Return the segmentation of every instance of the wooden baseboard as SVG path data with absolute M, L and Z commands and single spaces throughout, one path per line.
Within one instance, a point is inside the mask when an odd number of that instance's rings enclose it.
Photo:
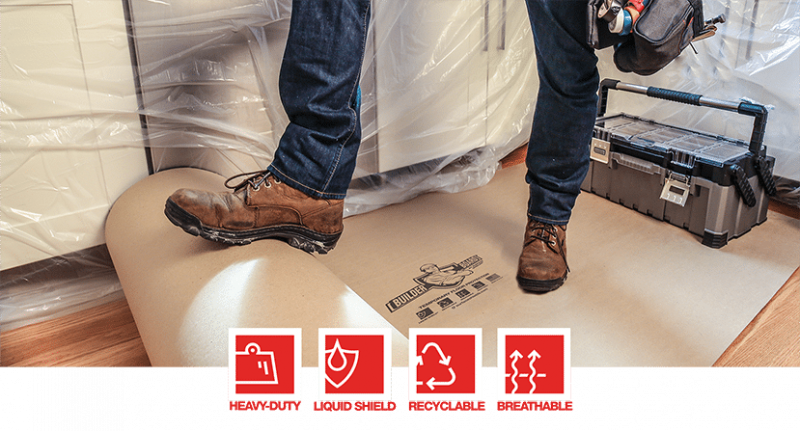
M 774 200 L 770 200 L 769 205 L 769 210 L 782 214 L 795 219 L 800 219 L 800 207 L 795 207 L 779 201 Z

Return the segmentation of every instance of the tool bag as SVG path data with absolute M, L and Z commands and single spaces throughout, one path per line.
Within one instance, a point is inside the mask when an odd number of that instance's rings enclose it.
M 702 0 L 645 0 L 631 3 L 645 3 L 641 12 L 634 12 L 634 19 L 630 21 L 630 14 L 624 18 L 626 27 L 625 31 L 613 33 L 609 30 L 609 22 L 597 16 L 606 3 L 606 0 L 589 0 L 587 15 L 587 43 L 596 50 L 615 45 L 614 63 L 621 72 L 631 72 L 641 75 L 652 75 L 663 68 L 680 55 L 693 39 L 702 34 L 705 26 L 703 15 Z M 619 11 L 621 22 L 623 11 Z

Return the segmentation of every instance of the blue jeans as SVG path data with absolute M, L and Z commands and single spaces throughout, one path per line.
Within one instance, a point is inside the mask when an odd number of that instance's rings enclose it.
M 369 0 L 294 0 L 289 37 L 281 69 L 279 86 L 282 101 L 291 122 L 282 137 L 269 171 L 286 183 L 312 196 L 339 199 L 344 198 L 354 170 L 361 134 L 358 100 L 358 88 L 369 20 Z M 599 80 L 594 51 L 585 44 L 586 0 L 527 0 L 536 48 L 540 86 L 526 163 L 528 169 L 526 180 L 531 188 L 527 217 L 552 224 L 566 224 L 589 166 L 589 144 L 596 114 L 597 88 Z

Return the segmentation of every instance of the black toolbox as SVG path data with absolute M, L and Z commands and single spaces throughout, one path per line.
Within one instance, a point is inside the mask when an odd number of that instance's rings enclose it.
M 767 219 L 768 195 L 774 195 L 776 188 L 771 174 L 776 159 L 767 155 L 763 141 L 768 112 L 764 106 L 752 103 L 722 101 L 694 94 L 622 83 L 606 78 L 600 85 L 598 111 L 591 147 L 591 161 L 589 172 L 581 187 L 583 191 L 591 192 L 655 218 L 686 229 L 702 237 L 702 244 L 715 248 L 723 247 L 731 239 L 742 235 Z M 632 92 L 671 101 L 726 110 L 754 117 L 754 128 L 749 142 L 668 125 L 626 114 L 605 115 L 610 89 Z

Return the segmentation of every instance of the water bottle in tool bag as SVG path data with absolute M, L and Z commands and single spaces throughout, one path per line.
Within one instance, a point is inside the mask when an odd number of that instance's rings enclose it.
M 703 17 L 702 0 L 589 0 L 587 15 L 587 43 L 596 49 L 615 46 L 614 61 L 619 70 L 625 72 L 633 72 L 640 75 L 651 75 L 660 70 L 680 55 L 683 50 L 693 41 L 706 38 L 713 35 L 716 30 L 715 24 L 724 22 L 724 17 L 720 16 L 706 22 Z

